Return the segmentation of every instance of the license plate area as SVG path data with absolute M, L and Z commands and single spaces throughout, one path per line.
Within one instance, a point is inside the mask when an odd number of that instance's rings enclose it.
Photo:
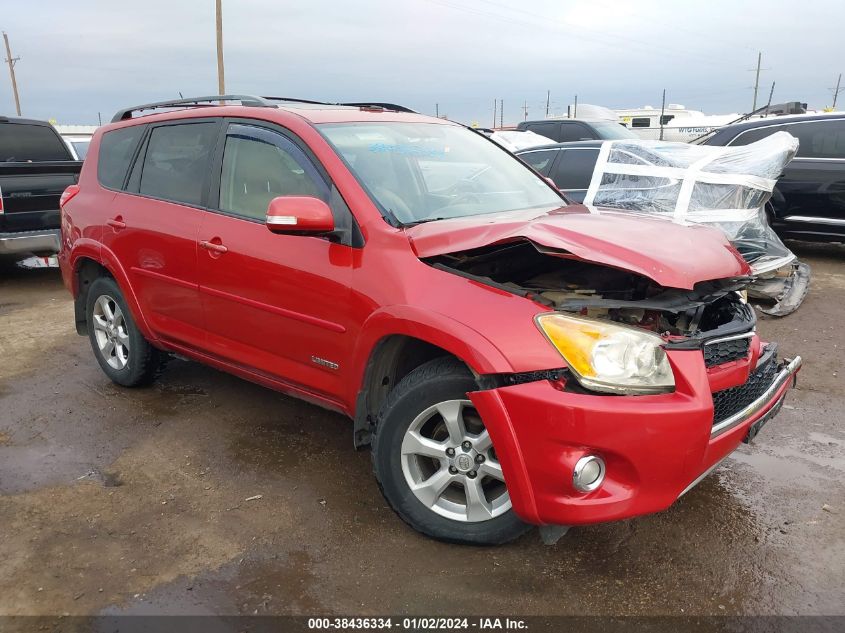
M 783 394 L 777 402 L 760 418 L 751 425 L 742 441 L 747 444 L 751 443 L 765 425 L 778 414 L 782 407 L 785 399 L 785 394 Z

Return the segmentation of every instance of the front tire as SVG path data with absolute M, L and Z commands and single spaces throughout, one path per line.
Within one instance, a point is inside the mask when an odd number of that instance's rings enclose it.
M 155 377 L 161 364 L 161 354 L 144 337 L 136 325 L 129 310 L 122 293 L 116 282 L 111 277 L 100 277 L 91 284 L 88 292 L 86 306 L 87 328 L 92 349 L 97 360 L 104 373 L 115 383 L 127 387 L 134 387 L 150 383 Z
M 386 500 L 401 518 L 417 531 L 439 540 L 478 545 L 502 544 L 517 538 L 531 528 L 515 516 L 499 462 L 488 433 L 467 395 L 478 388 L 473 377 L 463 364 L 452 358 L 438 358 L 422 365 L 407 375 L 388 396 L 378 416 L 372 444 L 372 456 L 375 474 Z

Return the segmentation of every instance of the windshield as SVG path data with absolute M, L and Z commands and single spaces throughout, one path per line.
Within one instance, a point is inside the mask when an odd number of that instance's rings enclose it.
M 630 139 L 640 139 L 638 135 L 620 123 L 600 121 L 601 122 L 590 122 L 602 140 Z
M 546 182 L 518 159 L 492 142 L 469 130 L 458 126 L 426 123 L 378 123 L 323 124 L 318 127 L 335 148 L 370 195 L 387 214 L 402 224 L 544 207 L 554 209 L 566 203 Z

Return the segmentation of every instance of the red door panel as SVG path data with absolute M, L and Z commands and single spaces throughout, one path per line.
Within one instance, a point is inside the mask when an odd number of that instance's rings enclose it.
M 203 315 L 198 292 L 197 263 L 197 237 L 204 210 L 125 193 L 118 193 L 114 198 L 104 232 L 104 245 L 111 250 L 122 263 L 149 325 L 158 336 L 197 346 L 203 345 L 205 340 Z
M 199 240 L 224 246 L 225 252 L 200 247 L 198 256 L 200 287 L 208 336 L 208 350 L 217 355 L 328 396 L 341 395 L 344 377 L 348 375 L 350 346 L 348 310 L 352 249 L 317 237 L 272 234 L 262 223 L 208 212 L 202 222 Z

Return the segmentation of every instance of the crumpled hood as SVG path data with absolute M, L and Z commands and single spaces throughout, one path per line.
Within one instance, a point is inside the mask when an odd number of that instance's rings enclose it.
M 524 211 L 427 222 L 406 229 L 406 233 L 417 256 L 423 258 L 469 250 L 504 242 L 526 239 L 563 257 L 574 256 L 582 260 L 630 271 L 647 277 L 666 288 L 692 289 L 696 282 L 749 275 L 752 270 L 719 230 L 699 225 L 683 225 L 667 220 L 605 209 L 589 209 L 582 205 L 573 205 L 549 211 Z

